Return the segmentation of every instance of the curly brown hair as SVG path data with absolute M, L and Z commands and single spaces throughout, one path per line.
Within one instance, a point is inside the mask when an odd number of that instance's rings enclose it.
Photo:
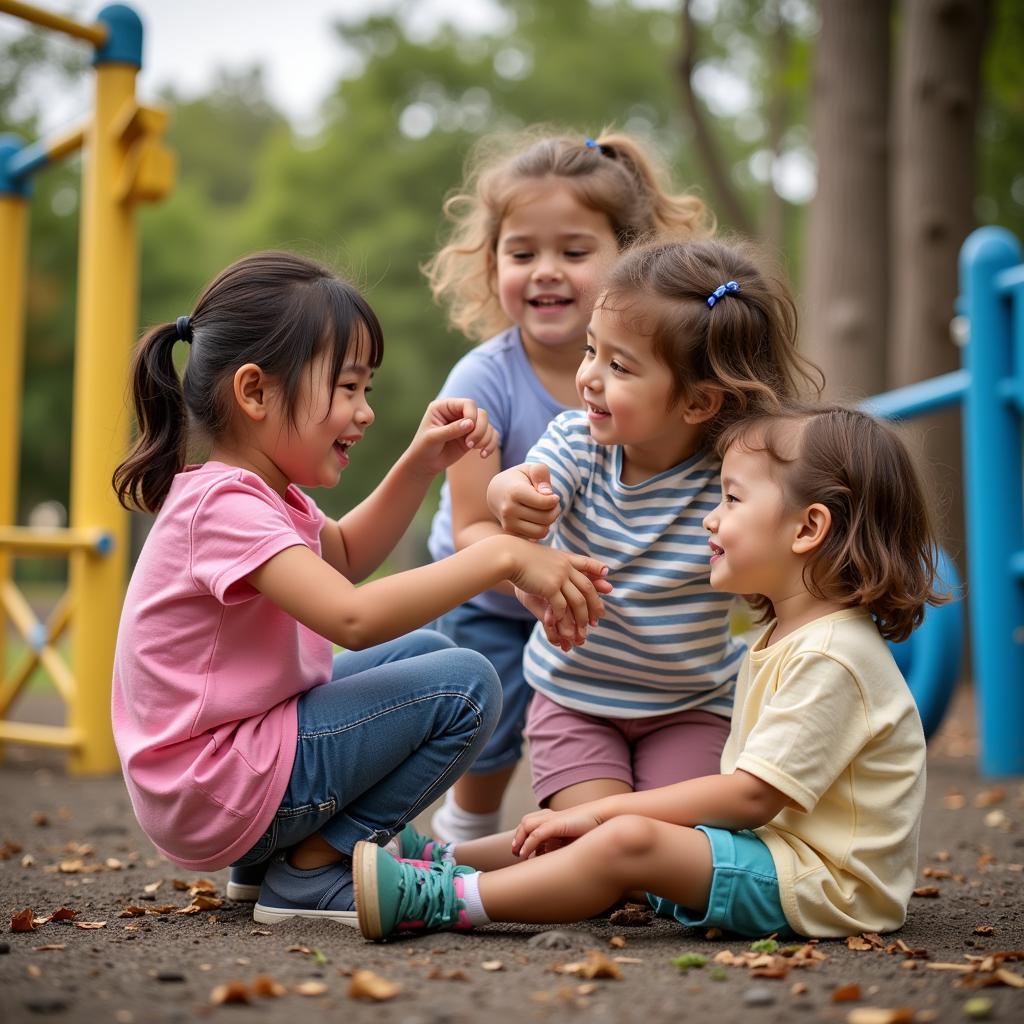
M 713 240 L 682 242 L 661 240 L 631 248 L 621 257 L 608 276 L 597 305 L 627 318 L 631 328 L 652 339 L 655 353 L 674 375 L 673 401 L 692 396 L 697 387 L 720 389 L 723 397 L 721 409 L 706 428 L 709 444 L 736 417 L 771 411 L 781 402 L 809 394 L 820 395 L 824 380 L 819 368 L 799 354 L 796 347 L 797 311 L 781 273 L 769 268 L 767 256 L 750 243 Z M 726 282 L 736 282 L 739 287 L 708 307 L 708 297 Z
M 864 606 L 872 615 L 883 639 L 904 641 L 924 618 L 925 606 L 945 603 L 951 596 L 936 590 L 938 551 L 932 520 L 921 482 L 906 445 L 893 429 L 863 412 L 843 406 L 788 403 L 776 412 L 740 419 L 718 436 L 717 449 L 721 456 L 732 446 L 769 456 L 786 500 L 794 509 L 818 503 L 829 509 L 832 523 L 822 543 L 807 558 L 803 571 L 804 584 L 813 596 L 849 607 Z M 747 597 L 762 622 L 775 616 L 770 600 L 761 594 Z
M 445 200 L 443 210 L 452 227 L 446 244 L 422 267 L 435 299 L 447 305 L 450 324 L 474 340 L 483 340 L 511 325 L 495 292 L 496 247 L 502 221 L 523 185 L 551 177 L 567 183 L 584 206 L 606 215 L 621 249 L 639 239 L 663 235 L 681 238 L 700 238 L 712 234 L 714 222 L 702 199 L 690 193 L 673 193 L 664 165 L 647 146 L 626 134 L 606 130 L 589 145 L 582 134 L 560 133 L 545 126 L 537 126 L 517 133 L 488 135 L 479 141 L 470 156 L 463 186 Z

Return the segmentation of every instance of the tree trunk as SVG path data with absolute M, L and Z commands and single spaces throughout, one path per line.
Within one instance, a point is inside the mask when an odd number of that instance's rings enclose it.
M 767 45 L 771 69 L 772 91 L 767 101 L 768 143 L 772 150 L 773 164 L 772 174 L 767 187 L 762 222 L 762 237 L 775 252 L 782 253 L 786 252 L 788 220 L 788 204 L 775 188 L 775 165 L 783 153 L 783 140 L 789 124 L 788 96 L 785 77 L 790 60 L 789 34 L 781 10 L 782 0 L 773 0 L 768 10 L 773 23 L 773 30 Z
M 855 399 L 878 392 L 884 388 L 888 289 L 887 242 L 888 190 L 888 122 L 890 43 L 890 0 L 822 0 L 822 28 L 817 42 L 812 103 L 812 128 L 818 168 L 817 192 L 811 208 L 805 268 L 803 351 L 825 371 L 828 394 L 839 399 Z
M 989 12 L 988 0 L 904 0 L 893 136 L 894 162 L 891 216 L 892 231 L 891 270 L 892 287 L 888 380 L 889 387 L 898 387 L 957 369 L 961 359 L 949 333 L 958 289 L 957 266 L 959 248 L 973 225 L 972 203 L 975 193 L 976 117 L 979 100 L 981 62 Z M 961 448 L 959 415 L 951 413 L 921 420 L 931 493 L 944 517 L 943 531 L 955 554 L 962 550 L 963 526 L 959 453 Z
M 712 191 L 716 200 L 716 207 L 733 230 L 749 236 L 753 235 L 753 225 L 739 192 L 734 186 L 728 169 L 701 103 L 693 88 L 692 75 L 696 63 L 697 43 L 697 29 L 692 18 L 689 0 L 684 0 L 681 11 L 682 27 L 682 39 L 677 71 L 685 108 L 691 120 L 696 147 L 709 177 Z

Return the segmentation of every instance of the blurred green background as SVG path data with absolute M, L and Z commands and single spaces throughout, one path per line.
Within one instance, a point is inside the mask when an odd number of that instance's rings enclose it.
M 723 228 L 756 234 L 781 250 L 799 293 L 804 282 L 814 175 L 813 105 L 824 101 L 813 74 L 824 21 L 839 14 L 835 2 L 712 0 L 677 6 L 613 0 L 502 0 L 504 24 L 492 33 L 467 35 L 444 23 L 432 33 L 408 30 L 409 5 L 380 6 L 374 15 L 338 17 L 337 35 L 360 59 L 347 63 L 321 110 L 321 131 L 300 135 L 271 101 L 259 68 L 221 75 L 205 95 L 181 100 L 172 89 L 159 98 L 173 112 L 168 141 L 179 157 L 179 184 L 166 202 L 142 209 L 141 327 L 187 312 L 203 282 L 238 255 L 262 247 L 292 247 L 326 260 L 351 275 L 365 290 L 386 329 L 386 358 L 375 385 L 376 423 L 335 492 L 316 496 L 326 509 L 339 514 L 369 492 L 410 437 L 424 407 L 469 343 L 448 330 L 417 269 L 439 244 L 442 197 L 460 182 L 463 162 L 474 139 L 486 131 L 544 122 L 589 135 L 610 124 L 653 140 L 669 161 L 677 185 L 701 192 Z M 31 247 L 19 515 L 22 523 L 41 502 L 67 503 L 80 166 L 75 160 L 37 175 L 31 213 Z M 970 109 L 971 157 L 977 172 L 965 202 L 973 223 L 999 223 L 1024 233 L 1024 94 L 1019 67 L 1024 47 L 1024 3 L 986 3 L 977 104 Z M 42 66 L 70 81 L 88 74 L 87 59 L 33 30 L 0 39 L 0 130 L 37 138 L 45 100 L 26 99 L 24 84 Z M 895 110 L 898 70 L 915 3 L 866 4 L 891 27 L 893 43 L 881 57 Z M 422 554 L 414 542 L 405 560 Z M 79 4 L 79 18 L 95 12 Z

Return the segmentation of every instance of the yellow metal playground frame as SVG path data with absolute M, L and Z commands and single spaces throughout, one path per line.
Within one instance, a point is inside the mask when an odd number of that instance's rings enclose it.
M 175 160 L 160 140 L 168 115 L 137 104 L 134 81 L 141 65 L 142 25 L 137 13 L 122 4 L 102 8 L 94 24 L 84 25 L 24 3 L 0 0 L 0 12 L 88 42 L 94 47 L 95 105 L 88 123 L 58 138 L 28 145 L 14 135 L 0 136 L 0 610 L 0 743 L 13 741 L 68 749 L 70 772 L 81 774 L 110 772 L 119 766 L 110 726 L 110 687 L 117 626 L 128 568 L 129 516 L 117 503 L 111 485 L 112 472 L 128 447 L 130 418 L 124 407 L 125 381 L 138 318 L 138 247 L 134 208 L 137 201 L 159 201 L 173 188 Z M 25 311 L 28 209 L 31 173 L 79 149 L 84 149 L 79 244 L 69 528 L 45 530 L 16 525 Z M 13 580 L 12 561 L 19 556 L 52 556 L 69 558 L 69 587 L 45 623 L 40 622 Z M 67 706 L 67 724 L 61 727 L 6 721 L 8 710 L 38 665 L 43 666 Z M 28 650 L 8 675 L 6 668 L 7 618 L 25 640 Z M 55 644 L 73 620 L 69 666 Z

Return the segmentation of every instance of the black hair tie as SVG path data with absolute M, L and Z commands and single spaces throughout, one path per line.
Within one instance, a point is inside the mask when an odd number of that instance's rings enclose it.
M 187 343 L 191 344 L 193 336 L 190 317 L 186 315 L 177 317 L 176 324 L 177 338 Z

